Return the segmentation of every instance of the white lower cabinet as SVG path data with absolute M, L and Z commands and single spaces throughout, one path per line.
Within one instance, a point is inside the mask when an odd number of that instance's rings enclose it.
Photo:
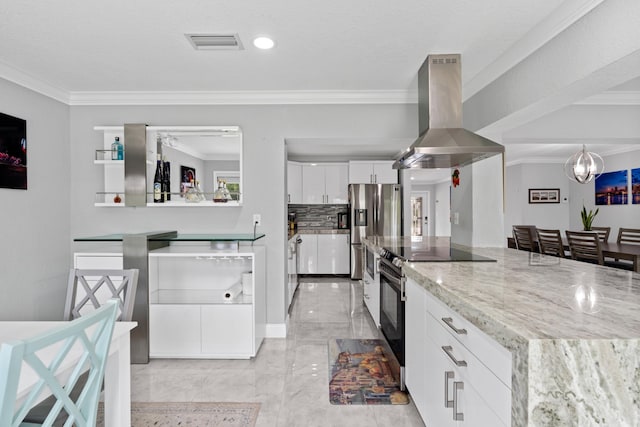
M 223 252 L 212 250 L 207 247 L 172 246 L 149 252 L 150 358 L 249 358 L 256 355 L 266 332 L 266 321 L 264 248 L 256 246 L 243 252 L 242 246 L 238 252 Z M 238 284 L 242 284 L 242 276 L 251 272 L 251 282 L 235 298 L 225 299 L 224 294 Z
M 510 379 L 511 361 L 510 353 L 473 325 L 453 311 L 410 278 L 406 284 L 406 385 L 426 425 L 435 427 L 458 426 L 507 426 L 511 424 L 511 383 Z M 499 372 L 491 371 L 490 366 L 500 366 Z M 505 380 L 505 369 L 510 370 Z
M 266 334 L 266 299 L 264 246 L 240 247 L 238 251 L 221 252 L 213 249 L 208 244 L 199 246 L 169 246 L 149 252 L 148 296 L 149 300 L 149 356 L 153 358 L 250 358 L 256 355 Z M 91 269 L 123 269 L 123 253 L 106 253 L 74 253 L 74 268 Z M 232 299 L 226 299 L 224 294 L 237 283 L 244 290 Z M 242 286 L 243 276 L 250 278 L 246 287 Z
M 367 270 L 365 268 L 363 275 L 363 296 L 364 302 L 376 326 L 380 327 L 380 289 L 379 274 L 375 273 L 376 278 L 372 278 Z
M 350 270 L 350 251 L 349 240 L 350 236 L 347 234 L 318 234 L 317 239 L 318 269 L 318 274 L 349 274 Z
M 349 274 L 350 270 L 350 256 L 349 252 L 350 248 L 349 243 L 350 236 L 347 234 L 300 234 L 299 237 L 301 241 L 298 247 L 299 267 L 298 274 Z

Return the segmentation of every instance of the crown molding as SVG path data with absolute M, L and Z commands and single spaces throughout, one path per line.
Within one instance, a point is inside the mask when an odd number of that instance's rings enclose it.
M 66 91 L 54 86 L 34 77 L 27 73 L 17 68 L 0 61 L 0 77 L 15 84 L 19 85 L 65 104 L 69 105 L 69 92 Z
M 615 105 L 640 105 L 640 91 L 607 91 L 587 98 L 581 101 L 573 103 L 575 105 L 606 105 L 610 106 Z
M 341 91 L 329 90 L 318 90 L 316 91 L 81 91 L 71 92 L 69 98 L 69 105 L 75 106 L 104 105 L 270 105 L 303 104 L 408 104 L 417 103 L 417 93 L 405 90 Z
M 516 42 L 496 60 L 466 82 L 463 86 L 463 94 L 464 100 L 468 99 L 537 50 L 603 2 L 605 0 L 567 0 L 545 19 Z

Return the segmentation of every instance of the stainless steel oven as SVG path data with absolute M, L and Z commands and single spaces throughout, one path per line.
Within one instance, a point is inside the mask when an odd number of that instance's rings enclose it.
M 380 320 L 381 330 L 393 352 L 400 366 L 400 378 L 401 388 L 404 389 L 404 367 L 405 335 L 404 331 L 405 323 L 405 302 L 404 283 L 405 279 L 402 273 L 402 269 L 393 264 L 387 259 L 383 257 L 380 260 Z

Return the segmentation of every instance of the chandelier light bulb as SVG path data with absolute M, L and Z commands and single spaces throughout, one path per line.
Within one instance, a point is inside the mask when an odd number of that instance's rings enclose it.
M 603 173 L 604 169 L 604 163 L 602 157 L 595 153 L 585 151 L 587 150 L 584 144 L 582 150 L 577 152 L 566 161 L 564 166 L 565 172 L 568 178 L 576 182 L 583 184 L 589 183 Z

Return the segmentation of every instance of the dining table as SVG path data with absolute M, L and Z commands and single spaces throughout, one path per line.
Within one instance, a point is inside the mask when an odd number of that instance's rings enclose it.
M 105 427 L 119 427 L 131 425 L 131 380 L 130 357 L 130 331 L 137 326 L 137 322 L 116 322 L 113 333 L 105 368 L 104 381 L 104 413 Z M 52 329 L 68 323 L 64 321 L 0 321 L 0 343 L 31 338 Z M 23 400 L 36 384 L 40 378 L 32 369 L 23 369 L 19 380 L 17 401 Z M 79 359 L 82 353 L 80 349 L 71 350 L 65 362 L 66 372 L 68 373 Z M 56 355 L 58 348 L 46 348 L 39 353 L 44 364 L 49 364 Z M 47 398 L 45 393 L 41 398 Z
M 624 260 L 631 261 L 633 271 L 640 273 L 640 245 L 629 244 L 613 242 L 600 242 L 600 246 L 604 258 L 612 258 L 618 260 Z M 514 237 L 508 237 L 508 248 L 516 248 Z M 569 245 L 566 237 L 562 237 L 563 246 L 566 252 L 570 251 Z M 539 249 L 537 240 L 537 236 L 534 232 L 533 236 L 535 249 L 539 252 Z

